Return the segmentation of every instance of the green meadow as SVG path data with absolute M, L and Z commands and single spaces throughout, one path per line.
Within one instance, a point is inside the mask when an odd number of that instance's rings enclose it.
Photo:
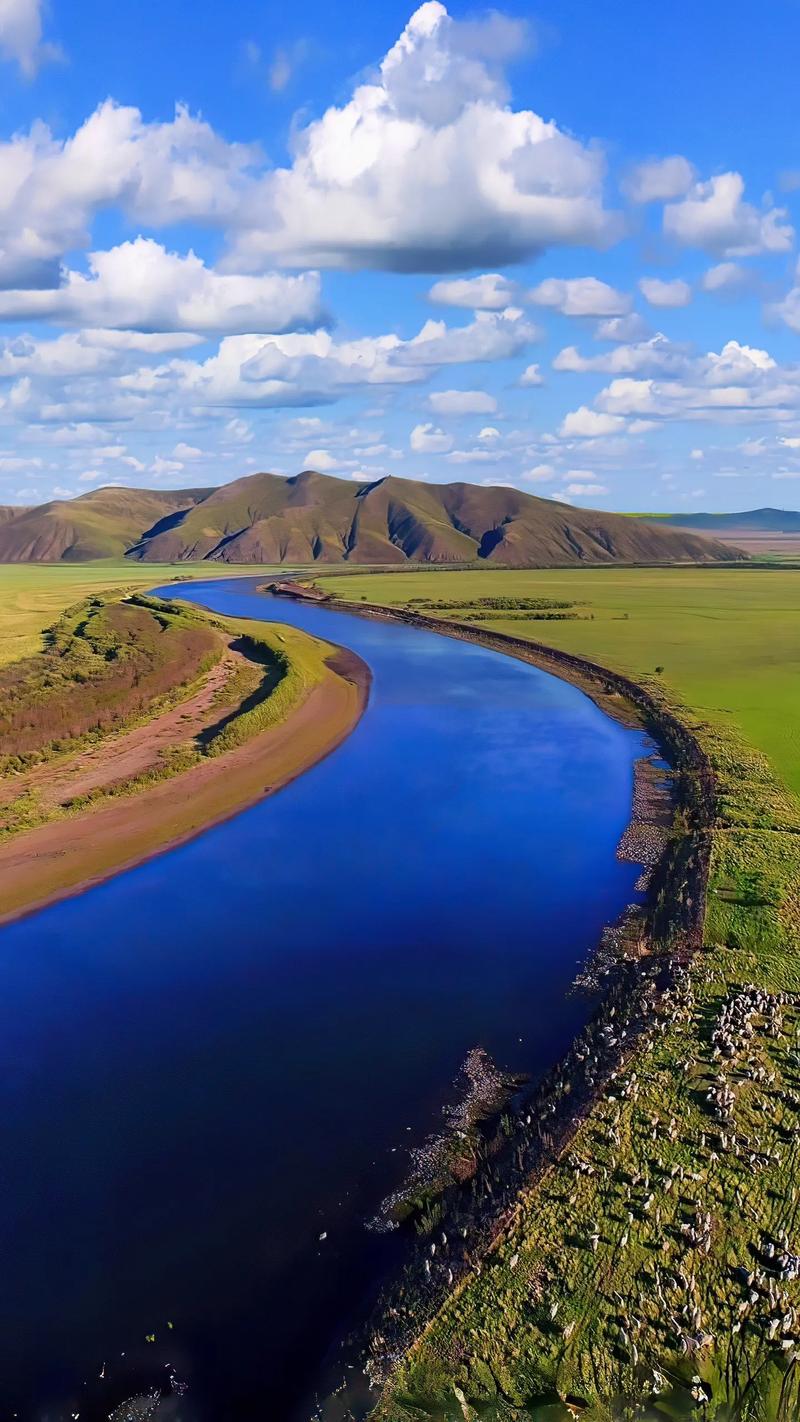
M 205 579 L 236 576 L 238 570 L 222 564 L 198 564 L 160 565 L 115 560 L 80 564 L 0 564 L 0 665 L 31 655 L 42 647 L 42 632 L 54 623 L 66 608 L 89 596 L 118 590 L 141 591 L 173 579 Z M 253 566 L 245 571 L 254 575 L 268 570 Z
M 341 597 L 403 606 L 418 598 L 438 603 L 496 596 L 576 601 L 579 619 L 561 621 L 499 617 L 479 625 L 544 642 L 637 677 L 657 675 L 660 682 L 700 716 L 725 728 L 735 727 L 769 759 L 787 787 L 800 795 L 800 571 L 752 567 L 724 569 L 702 568 L 419 572 L 340 576 L 324 574 L 323 587 Z

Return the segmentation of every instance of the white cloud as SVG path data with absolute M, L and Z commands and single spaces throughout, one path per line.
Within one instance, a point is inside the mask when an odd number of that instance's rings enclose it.
M 502 451 L 484 448 L 455 450 L 446 455 L 446 461 L 457 465 L 472 464 L 489 464 L 501 462 L 505 457 Z
M 553 364 L 557 370 L 578 373 L 594 372 L 623 376 L 657 375 L 689 385 L 727 390 L 730 397 L 736 385 L 751 387 L 765 383 L 774 387 L 777 379 L 797 383 L 800 379 L 800 371 L 793 367 L 784 367 L 781 372 L 768 352 L 732 341 L 728 342 L 719 353 L 710 352 L 700 357 L 694 354 L 691 346 L 670 341 L 666 336 L 659 334 L 647 341 L 630 345 L 622 345 L 600 355 L 584 356 L 573 346 L 564 348 L 555 358 Z
M 156 362 L 149 351 L 137 362 L 134 353 L 85 340 L 85 333 L 65 333 L 54 341 L 38 342 L 26 337 L 0 344 L 0 375 L 15 380 L 5 400 L 5 420 L 24 414 L 26 428 L 38 423 L 72 425 L 102 421 L 169 422 L 173 429 L 176 414 L 193 419 L 198 410 L 231 407 L 288 408 L 328 404 L 361 387 L 420 384 L 448 365 L 503 360 L 518 354 L 538 333 L 516 308 L 499 313 L 479 312 L 470 324 L 452 329 L 442 321 L 428 321 L 414 337 L 403 341 L 396 333 L 337 342 L 327 329 L 270 336 L 254 334 L 225 336 L 210 356 L 197 361 L 181 355 Z M 360 434 L 359 443 L 374 443 L 374 437 Z
M 292 265 L 363 267 L 442 272 L 520 260 L 559 243 L 604 246 L 618 234 L 619 222 L 603 208 L 604 158 L 596 147 L 586 146 L 531 111 L 510 108 L 495 37 L 497 26 L 516 23 L 494 16 L 489 25 L 453 20 L 439 0 L 427 0 L 414 14 L 372 78 L 356 87 L 348 103 L 330 109 L 295 132 L 293 166 L 269 172 L 256 183 L 238 212 L 232 259 L 237 269 L 256 270 L 275 260 Z
M 497 400 L 487 392 L 476 390 L 467 391 L 449 390 L 430 394 L 428 398 L 428 405 L 437 415 L 452 416 L 474 414 L 491 414 L 497 410 Z
M 609 489 L 605 486 L 599 483 L 593 482 L 570 482 L 565 487 L 564 491 L 568 496 L 575 497 L 601 496 L 609 494 Z
M 165 458 L 159 455 L 155 457 L 148 469 L 148 474 L 155 478 L 160 478 L 169 475 L 178 473 L 182 471 L 184 466 L 182 462 L 174 459 Z
M 434 283 L 428 294 L 430 300 L 435 303 L 477 310 L 502 310 L 516 300 L 516 285 L 505 277 L 497 274 L 485 274 L 471 278 L 444 280 Z
M 769 307 L 770 315 L 782 321 L 793 331 L 800 332 L 800 262 L 798 262 L 795 277 L 795 284 L 786 294 L 781 301 L 773 304 Z
M 617 433 L 624 425 L 624 421 L 619 417 L 594 411 L 585 406 L 581 406 L 576 410 L 568 413 L 562 421 L 559 432 L 563 438 L 595 438 Z
M 226 423 L 225 432 L 228 437 L 238 443 L 248 443 L 252 441 L 254 437 L 253 431 L 250 425 L 244 420 L 240 418 L 233 418 Z
M 17 63 L 23 74 L 28 78 L 32 78 L 43 63 L 58 57 L 59 52 L 56 46 L 43 42 L 42 0 L 0 0 L 0 57 Z
M 490 426 L 486 426 L 479 431 L 478 438 L 481 442 L 491 443 L 502 438 L 500 432 L 496 427 Z
M 452 449 L 453 438 L 440 429 L 435 427 L 429 422 L 415 426 L 410 435 L 410 448 L 417 453 L 444 453 Z
M 747 283 L 748 273 L 740 264 L 728 261 L 717 264 L 708 269 L 703 276 L 701 283 L 703 290 L 710 293 L 726 294 L 738 291 Z
M 0 455 L 0 473 L 30 473 L 43 467 L 42 459 L 20 456 Z
M 596 398 L 595 405 L 599 411 L 615 416 L 662 420 L 674 419 L 719 421 L 736 423 L 745 420 L 785 420 L 800 406 L 800 366 L 781 366 L 765 351 L 730 340 L 719 353 L 710 352 L 703 356 L 692 356 L 678 349 L 675 367 L 660 380 L 624 377 L 613 380 Z
M 690 304 L 692 297 L 692 291 L 690 286 L 685 280 L 678 278 L 670 280 L 664 280 L 654 277 L 643 277 L 638 282 L 639 288 L 649 304 L 655 307 L 670 308 L 684 307 Z
M 556 478 L 556 471 L 553 466 L 545 463 L 540 463 L 523 472 L 521 477 L 525 480 L 531 482 L 546 482 Z
M 650 328 L 644 318 L 638 312 L 632 312 L 625 316 L 610 318 L 600 322 L 595 331 L 595 339 L 599 341 L 620 342 L 626 342 L 644 340 L 650 335 Z
M 540 332 L 533 324 L 525 321 L 517 308 L 509 308 L 500 313 L 477 312 L 474 321 L 467 326 L 450 328 L 442 321 L 427 321 L 418 334 L 407 342 L 396 341 L 392 363 L 409 366 L 431 366 L 503 359 L 519 354 L 530 343 L 540 338 Z
M 518 382 L 520 386 L 530 388 L 541 386 L 543 381 L 538 364 L 529 364 L 522 373 Z
M 698 247 L 726 258 L 789 251 L 794 239 L 794 230 L 788 221 L 786 210 L 766 206 L 762 211 L 743 200 L 744 182 L 739 173 L 729 172 L 695 184 L 683 200 L 665 207 L 663 225 L 665 235 L 684 245 Z
M 704 450 L 697 448 L 691 450 L 690 457 L 693 461 L 699 462 L 704 460 L 705 457 Z
M 197 447 L 181 441 L 177 443 L 173 451 L 173 458 L 183 461 L 199 459 L 203 457 L 203 451 Z
M 320 284 L 318 274 L 245 276 L 221 274 L 210 269 L 191 251 L 185 257 L 168 251 L 155 240 L 140 237 L 108 250 L 90 253 L 88 276 L 68 270 L 61 285 L 53 289 L 0 291 L 0 318 L 57 320 L 66 324 L 112 328 L 141 328 L 144 332 L 275 333 L 316 326 L 321 320 Z
M 624 315 L 629 311 L 632 303 L 630 296 L 593 277 L 567 279 L 550 278 L 543 281 L 528 294 L 534 303 L 555 309 L 566 316 L 583 317 L 612 317 Z
M 81 339 L 85 344 L 99 347 L 109 350 L 139 352 L 150 354 L 163 354 L 173 351 L 187 349 L 203 343 L 204 337 L 193 332 L 170 331 L 164 332 L 145 332 L 132 330 L 94 329 L 89 328 L 81 331 Z
M 341 461 L 325 449 L 312 449 L 306 455 L 302 463 L 303 469 L 312 469 L 318 472 L 327 472 L 340 466 Z
M 42 121 L 0 144 L 0 285 L 16 288 L 58 286 L 60 261 L 66 252 L 86 246 L 92 220 L 101 209 L 118 208 L 133 222 L 151 227 L 193 221 L 221 224 L 234 219 L 250 185 L 252 166 L 261 159 L 256 147 L 226 143 L 205 123 L 180 106 L 171 122 L 147 124 L 138 110 L 106 101 L 68 138 L 58 141 Z
M 687 159 L 678 154 L 669 157 L 643 162 L 632 169 L 621 186 L 633 203 L 647 203 L 660 200 L 665 201 L 679 197 L 686 193 L 694 181 L 695 171 Z

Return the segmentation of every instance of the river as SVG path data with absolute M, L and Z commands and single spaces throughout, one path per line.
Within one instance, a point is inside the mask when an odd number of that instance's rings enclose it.
M 224 613 L 287 622 L 354 649 L 373 669 L 370 703 L 357 729 L 333 755 L 276 795 L 185 844 L 82 894 L 0 930 L 0 1251 L 3 1305 L 0 1335 L 0 1418 L 105 1418 L 121 1400 L 158 1382 L 173 1397 L 152 1415 L 189 1422 L 280 1422 L 303 1414 L 330 1346 L 359 1309 L 397 1241 L 366 1232 L 364 1222 L 405 1172 L 408 1148 L 436 1127 L 452 1080 L 470 1047 L 481 1043 L 502 1066 L 536 1075 L 557 1059 L 587 1015 L 587 1002 L 567 989 L 602 929 L 633 898 L 638 869 L 614 857 L 630 811 L 634 762 L 643 752 L 643 736 L 611 721 L 578 689 L 525 663 L 435 634 L 258 595 L 246 579 L 175 587 L 176 594 Z

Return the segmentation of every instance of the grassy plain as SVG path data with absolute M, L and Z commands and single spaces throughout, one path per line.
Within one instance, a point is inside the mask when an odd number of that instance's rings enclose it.
M 795 995 L 800 994 L 800 745 L 797 690 L 800 667 L 800 571 L 702 569 L 428 573 L 326 577 L 323 586 L 340 597 L 399 605 L 462 621 L 471 615 L 464 602 L 492 597 L 570 601 L 580 615 L 553 621 L 511 609 L 487 620 L 485 603 L 474 626 L 546 643 L 631 675 L 654 692 L 691 727 L 712 758 L 718 783 L 718 816 L 711 834 L 711 877 L 704 950 L 662 1022 L 633 1054 L 610 1095 L 603 1095 L 578 1128 L 569 1151 L 529 1184 L 481 1265 L 469 1269 L 396 1370 L 377 1413 L 381 1422 L 485 1422 L 694 1418 L 707 1422 L 795 1422 L 800 1415 L 800 1283 L 777 1256 L 800 1254 L 800 1016 Z M 729 1056 L 714 1049 L 712 1033 L 750 984 L 761 994 Z M 733 1093 L 721 1116 L 709 1094 L 723 1085 Z
M 660 666 L 659 682 L 703 719 L 724 728 L 734 727 L 769 758 L 786 787 L 800 795 L 800 718 L 797 711 L 800 680 L 800 571 L 771 568 L 601 569 L 399 573 L 316 577 L 322 587 L 344 598 L 403 605 L 419 598 L 438 602 L 490 596 L 543 597 L 577 601 L 580 620 L 548 621 L 498 618 L 481 625 L 534 639 L 591 659 L 635 677 L 652 676 Z
M 0 665 L 30 655 L 41 648 L 43 630 L 52 625 L 66 608 L 88 596 L 117 589 L 141 591 L 175 579 L 209 579 L 270 571 L 256 566 L 240 569 L 212 563 L 169 565 L 140 564 L 126 559 L 85 564 L 0 564 Z

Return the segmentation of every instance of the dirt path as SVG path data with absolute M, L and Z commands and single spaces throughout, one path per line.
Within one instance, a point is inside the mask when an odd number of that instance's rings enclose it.
M 356 656 L 339 652 L 330 660 L 325 677 L 285 721 L 233 750 L 139 793 L 113 800 L 83 814 L 47 824 L 0 844 L 0 923 L 84 889 L 192 837 L 282 787 L 334 750 L 354 727 L 367 705 L 370 671 Z
M 181 745 L 187 745 L 202 731 L 219 719 L 224 709 L 224 690 L 238 670 L 255 665 L 232 646 L 234 638 L 226 638 L 226 649 L 220 661 L 214 665 L 198 689 L 179 703 L 130 731 L 106 737 L 100 742 L 63 759 L 43 764 L 22 775 L 7 778 L 0 786 L 0 808 L 9 804 L 21 794 L 32 791 L 38 793 L 44 809 L 49 810 L 77 797 L 138 775 L 160 763 L 166 750 Z

